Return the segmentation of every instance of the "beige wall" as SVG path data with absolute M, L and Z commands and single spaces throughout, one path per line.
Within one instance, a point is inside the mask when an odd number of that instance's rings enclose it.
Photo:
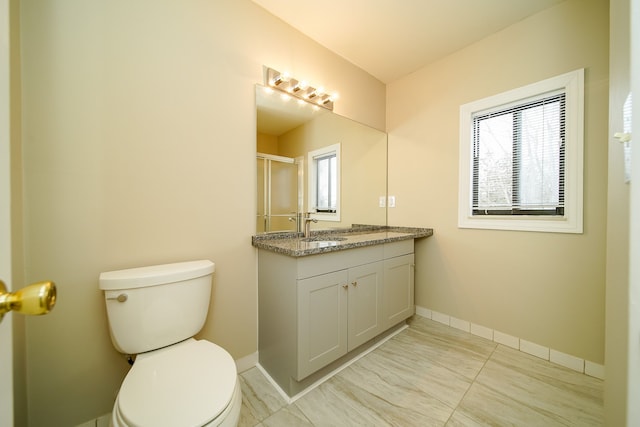
M 276 136 L 259 133 L 257 133 L 257 151 L 261 153 L 268 154 L 273 154 L 278 155 L 278 137 Z
M 331 114 L 323 114 L 279 137 L 279 154 L 294 158 L 302 157 L 304 166 L 304 193 L 303 212 L 310 212 L 308 194 L 309 167 L 308 152 L 335 144 L 340 143 L 340 221 L 319 221 L 310 225 L 312 229 L 346 228 L 353 224 L 386 225 L 386 209 L 379 206 L 379 196 L 386 196 L 387 160 L 387 139 L 385 133 L 337 115 Z
M 387 91 L 387 123 L 389 134 L 389 194 L 396 196 L 397 207 L 389 210 L 389 224 L 434 227 L 434 236 L 416 245 L 416 304 L 597 363 L 603 363 L 607 173 L 608 36 L 608 2 L 600 0 L 569 0 L 522 21 L 389 85 Z M 459 108 L 462 104 L 583 67 L 585 71 L 584 235 L 458 229 L 457 224 Z
M 220 343 L 237 359 L 257 352 L 257 308 L 256 257 L 249 238 L 255 232 L 256 186 L 255 83 L 262 83 L 264 64 L 319 83 L 342 94 L 335 111 L 380 129 L 385 129 L 385 85 L 301 35 L 247 0 L 124 1 L 22 1 L 23 131 L 26 281 L 54 279 L 58 286 L 58 305 L 50 315 L 26 320 L 29 426 L 72 426 L 110 411 L 118 388 L 129 366 L 113 348 L 109 337 L 103 300 L 97 281 L 100 271 L 206 257 L 216 263 L 211 310 L 201 337 Z

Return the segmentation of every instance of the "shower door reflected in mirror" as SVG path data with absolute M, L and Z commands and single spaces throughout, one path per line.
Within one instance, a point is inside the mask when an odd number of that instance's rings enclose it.
M 284 157 L 258 153 L 257 158 L 258 196 L 257 205 L 258 209 L 256 227 L 257 233 L 276 231 L 299 231 L 299 218 L 298 193 L 299 189 L 298 182 L 299 175 L 298 170 L 299 165 L 293 159 Z

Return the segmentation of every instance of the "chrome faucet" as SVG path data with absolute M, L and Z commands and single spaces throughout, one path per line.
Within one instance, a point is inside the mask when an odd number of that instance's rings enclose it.
M 311 232 L 310 229 L 310 223 L 312 222 L 317 223 L 318 220 L 310 217 L 311 212 L 306 212 L 304 215 L 304 237 L 306 238 L 310 237 Z

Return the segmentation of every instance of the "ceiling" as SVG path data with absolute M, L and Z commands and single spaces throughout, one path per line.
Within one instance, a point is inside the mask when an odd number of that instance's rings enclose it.
M 251 0 L 330 50 L 366 71 L 384 83 L 390 83 L 481 39 L 542 10 L 560 3 L 565 0 L 294 0 Z

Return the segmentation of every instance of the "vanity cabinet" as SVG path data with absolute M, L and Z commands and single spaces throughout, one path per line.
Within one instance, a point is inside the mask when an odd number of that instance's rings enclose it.
M 296 379 L 300 380 L 335 360 L 373 338 L 383 331 L 384 320 L 382 315 L 383 271 L 383 262 L 376 262 L 299 280 L 297 284 L 298 308 L 298 358 Z
M 299 385 L 311 376 L 414 314 L 413 238 L 400 241 L 300 257 L 294 257 L 260 249 L 258 254 L 259 290 L 259 363 L 287 394 L 292 395 L 300 389 Z

